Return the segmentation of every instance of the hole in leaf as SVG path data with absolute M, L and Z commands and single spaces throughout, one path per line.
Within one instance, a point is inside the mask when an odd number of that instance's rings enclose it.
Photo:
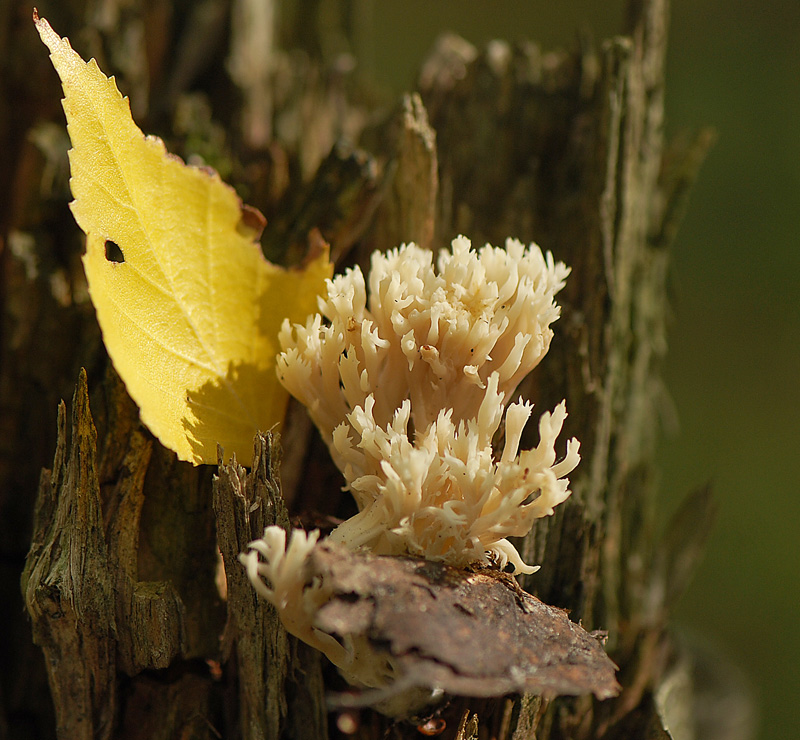
M 114 242 L 108 239 L 105 243 L 105 256 L 108 261 L 118 263 L 124 263 L 125 261 L 124 255 L 122 249 Z

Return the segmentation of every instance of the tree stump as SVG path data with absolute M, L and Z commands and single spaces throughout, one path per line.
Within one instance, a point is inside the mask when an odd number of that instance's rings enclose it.
M 569 52 L 545 52 L 533 43 L 476 48 L 456 36 L 443 36 L 421 67 L 417 90 L 397 102 L 366 88 L 328 37 L 353 41 L 347 2 L 204 2 L 179 12 L 177 3 L 122 4 L 72 0 L 51 21 L 86 58 L 93 55 L 131 98 L 134 117 L 144 131 L 161 135 L 172 152 L 213 166 L 269 219 L 262 241 L 266 255 L 287 265 L 298 260 L 317 231 L 329 242 L 338 267 L 365 262 L 370 253 L 411 241 L 436 250 L 462 232 L 477 244 L 503 244 L 507 235 L 538 244 L 572 267 L 549 356 L 520 389 L 543 410 L 567 398 L 570 414 L 564 436 L 580 438 L 585 459 L 572 477 L 573 496 L 522 543 L 523 559 L 543 566 L 522 585 L 547 603 L 564 608 L 586 628 L 604 630 L 625 691 L 614 701 L 513 696 L 490 700 L 455 699 L 442 711 L 443 738 L 670 737 L 659 691 L 665 677 L 690 679 L 671 649 L 666 618 L 705 536 L 712 506 L 707 491 L 695 494 L 661 543 L 653 532 L 653 456 L 659 418 L 669 246 L 687 189 L 710 138 L 704 132 L 684 147 L 664 147 L 662 125 L 668 0 L 632 0 L 625 35 Z M 373 713 L 328 715 L 324 691 L 342 686 L 318 655 L 286 634 L 271 607 L 257 600 L 235 558 L 271 522 L 288 526 L 289 516 L 337 516 L 349 512 L 339 476 L 301 408 L 292 405 L 278 439 L 257 436 L 252 460 L 196 468 L 178 461 L 147 432 L 104 352 L 78 260 L 82 242 L 67 210 L 66 137 L 58 111 L 59 89 L 30 23 L 23 16 L 6 20 L 14 68 L 2 85 L 26 91 L 15 117 L 5 101 L 0 122 L 11 185 L 2 207 L 2 446 L 0 539 L 4 593 L 13 593 L 20 569 L 26 619 L 13 598 L 11 640 L 3 649 L 0 736 L 50 738 L 235 738 L 418 737 L 416 726 L 392 722 Z M 217 546 L 224 560 L 227 594 L 220 593 Z M 72 394 L 71 414 L 57 400 Z

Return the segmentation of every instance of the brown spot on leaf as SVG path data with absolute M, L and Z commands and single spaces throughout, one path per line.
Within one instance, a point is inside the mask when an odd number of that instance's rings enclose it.
M 265 216 L 257 208 L 244 204 L 240 204 L 240 220 L 236 227 L 238 231 L 255 241 L 259 241 L 267 222 Z

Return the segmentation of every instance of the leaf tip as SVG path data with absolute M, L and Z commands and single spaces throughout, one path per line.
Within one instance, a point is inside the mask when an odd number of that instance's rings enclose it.
M 63 41 L 54 31 L 47 20 L 39 16 L 37 8 L 33 8 L 33 21 L 42 41 L 49 49 L 52 54 Z

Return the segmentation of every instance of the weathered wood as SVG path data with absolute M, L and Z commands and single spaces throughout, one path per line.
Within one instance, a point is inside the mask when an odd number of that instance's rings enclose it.
M 320 655 L 304 651 L 302 663 L 292 664 L 292 657 L 297 654 L 297 639 L 287 635 L 274 608 L 258 599 L 239 560 L 239 554 L 246 551 L 249 542 L 262 536 L 265 527 L 276 524 L 289 530 L 289 517 L 281 495 L 279 473 L 280 459 L 277 445 L 270 434 L 256 436 L 253 460 L 250 474 L 235 461 L 220 467 L 214 482 L 214 509 L 216 516 L 218 541 L 225 568 L 228 618 L 223 639 L 223 660 L 228 661 L 234 654 L 238 680 L 241 732 L 245 740 L 276 740 L 281 737 L 313 740 L 327 738 L 325 706 L 320 669 Z M 294 671 L 299 671 L 306 691 L 301 691 Z
M 121 422 L 116 431 L 124 430 L 125 443 L 108 444 L 102 461 L 98 461 L 97 436 L 90 409 L 86 372 L 81 372 L 73 399 L 71 430 L 67 431 L 65 406 L 60 406 L 58 443 L 52 473 L 44 470 L 37 501 L 35 532 L 23 574 L 22 586 L 35 640 L 44 651 L 60 738 L 119 737 L 119 726 L 129 727 L 128 737 L 173 737 L 175 730 L 192 725 L 198 713 L 207 716 L 211 675 L 207 669 L 192 677 L 176 668 L 202 651 L 212 657 L 207 647 L 215 622 L 208 609 L 199 609 L 202 620 L 187 614 L 186 603 L 191 604 L 200 592 L 209 593 L 209 582 L 203 578 L 199 589 L 190 587 L 176 570 L 204 572 L 195 560 L 183 561 L 188 548 L 174 552 L 168 580 L 141 580 L 140 536 L 142 525 L 145 480 L 152 458 L 153 443 L 135 425 Z M 178 683 L 170 693 L 159 690 L 158 672 L 170 670 Z M 114 406 L 110 418 L 124 419 L 128 398 L 121 408 Z M 128 713 L 146 705 L 151 711 L 137 720 Z M 178 529 L 170 543 L 181 548 L 181 533 Z M 158 485 L 176 482 L 166 474 L 161 474 Z M 124 455 L 112 466 L 108 458 L 124 450 Z M 169 708 L 171 723 L 160 715 Z M 113 387 L 120 382 L 110 376 L 107 382 Z
M 89 740 L 112 737 L 116 699 L 115 641 L 116 633 L 112 583 L 108 577 L 109 563 L 105 539 L 96 464 L 96 431 L 90 415 L 86 376 L 83 372 L 74 396 L 69 442 L 67 435 L 66 409 L 63 403 L 59 408 L 59 432 L 53 471 L 43 472 L 37 505 L 34 539 L 22 579 L 26 605 L 32 620 L 34 641 L 41 647 L 46 657 L 51 692 L 57 709 L 58 733 L 63 737 Z
M 371 234 L 375 247 L 384 251 L 412 241 L 423 248 L 433 248 L 439 179 L 436 145 L 436 135 L 429 123 L 426 109 L 417 93 L 404 96 L 400 112 L 389 127 L 393 155 L 386 168 L 386 191 Z

